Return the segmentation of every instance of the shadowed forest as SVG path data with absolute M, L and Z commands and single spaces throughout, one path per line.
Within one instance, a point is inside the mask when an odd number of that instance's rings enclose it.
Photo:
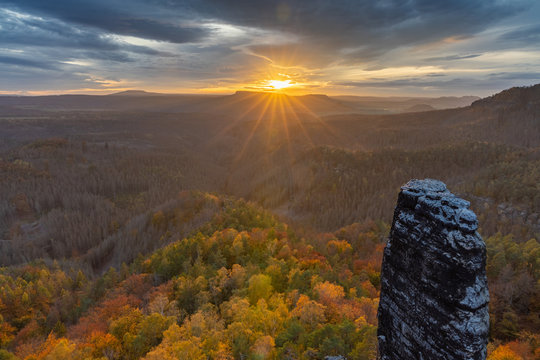
M 349 359 L 375 359 L 377 312 L 382 254 L 400 186 L 413 178 L 442 179 L 451 191 L 469 201 L 480 222 L 479 231 L 487 245 L 491 319 L 489 359 L 538 359 L 540 350 L 540 85 L 524 88 L 513 88 L 487 98 L 382 98 L 302 96 L 240 92 L 229 96 L 173 96 L 136 92 L 104 96 L 0 97 L 0 359 L 323 359 L 327 355 L 342 355 Z

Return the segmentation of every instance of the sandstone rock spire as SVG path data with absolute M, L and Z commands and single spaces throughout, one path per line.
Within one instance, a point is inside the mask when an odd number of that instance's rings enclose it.
M 435 359 L 451 360 L 456 359 L 485 359 L 489 322 L 488 306 L 489 298 L 485 268 L 486 262 L 485 244 L 476 230 L 478 225 L 477 217 L 469 208 L 469 202 L 457 197 L 448 191 L 445 184 L 436 180 L 412 180 L 402 187 L 398 197 L 389 239 L 384 253 L 381 277 L 381 293 L 378 314 L 379 325 L 378 329 L 379 355 L 382 360 Z

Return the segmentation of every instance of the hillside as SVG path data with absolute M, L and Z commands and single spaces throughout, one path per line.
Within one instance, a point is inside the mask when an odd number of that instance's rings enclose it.
M 540 203 L 540 112 L 536 87 L 513 89 L 461 108 L 415 113 L 368 115 L 348 113 L 351 103 L 322 95 L 295 97 L 242 92 L 228 96 L 126 94 L 102 97 L 70 96 L 23 98 L 0 97 L 5 112 L 0 119 L 0 350 L 24 358 L 44 358 L 53 351 L 69 353 L 68 358 L 166 358 L 177 352 L 224 359 L 239 358 L 240 354 L 270 354 L 278 358 L 322 358 L 323 354 L 347 354 L 350 359 L 373 359 L 381 251 L 391 222 L 398 188 L 412 178 L 436 178 L 444 181 L 453 192 L 470 201 L 480 223 L 479 231 L 487 243 L 493 350 L 503 342 L 532 359 L 538 342 Z M 111 100 L 108 111 L 74 108 L 102 105 Z M 231 334 L 242 334 L 236 342 Z
M 289 219 L 319 230 L 332 231 L 359 220 L 376 219 L 391 220 L 394 190 L 412 177 L 428 177 L 441 179 L 461 193 L 473 198 L 474 211 L 485 216 L 482 228 L 489 235 L 502 231 L 529 238 L 540 231 L 539 147 L 540 135 L 537 125 L 537 104 L 531 101 L 526 110 L 480 111 L 478 106 L 424 113 L 376 116 L 346 115 L 323 117 L 311 116 L 311 121 L 303 121 L 284 112 L 268 121 L 259 121 L 248 113 L 242 122 L 230 114 L 219 118 L 206 114 L 151 114 L 127 112 L 53 112 L 42 118 L 13 117 L 2 120 L 1 142 L 4 149 L 0 157 L 2 218 L 0 228 L 3 265 L 17 263 L 45 255 L 54 258 L 80 256 L 107 243 L 120 241 L 139 220 L 133 220 L 165 202 L 184 190 L 218 191 L 255 201 Z M 154 249 L 145 247 L 152 237 L 145 235 L 124 259 L 118 259 L 114 264 L 131 259 L 140 251 L 146 252 Z M 237 93 L 237 97 L 252 101 L 255 95 L 261 102 L 263 94 Z M 309 96 L 303 102 L 328 103 L 328 97 Z M 88 212 L 88 204 L 108 215 L 97 217 Z M 239 102 L 225 101 L 222 106 L 230 107 Z
M 407 112 L 410 107 L 423 104 L 439 109 L 466 106 L 478 98 L 474 97 L 422 98 L 380 98 L 334 97 L 313 94 L 300 96 L 293 96 L 280 93 L 271 93 L 244 91 L 238 91 L 231 95 L 164 94 L 147 92 L 142 90 L 130 90 L 103 96 L 89 95 L 20 96 L 0 96 L 0 116 L 8 116 L 10 112 L 1 112 L 3 106 L 18 110 L 22 112 L 27 111 L 27 115 L 37 111 L 53 111 L 57 110 L 68 111 L 132 111 L 178 113 L 210 113 L 216 115 L 221 115 L 225 114 L 241 118 L 250 118 L 267 117 L 267 113 L 305 114 L 316 116 L 357 113 L 362 114 Z
M 65 270 L 39 262 L 19 268 L 2 269 L 0 277 L 2 309 L 2 347 L 6 346 L 22 359 L 33 353 L 40 358 L 61 353 L 72 359 L 92 358 L 106 354 L 108 358 L 139 359 L 189 358 L 194 359 L 243 357 L 248 354 L 278 357 L 299 355 L 307 351 L 313 354 L 351 354 L 352 358 L 372 357 L 375 351 L 376 305 L 378 270 L 382 245 L 381 229 L 372 223 L 345 230 L 342 237 L 349 238 L 362 234 L 362 242 L 349 243 L 330 234 L 302 240 L 269 215 L 249 205 L 203 194 L 192 199 L 213 202 L 224 210 L 214 216 L 193 235 L 180 239 L 148 256 L 139 258 L 129 267 L 124 264 L 119 271 L 112 270 L 92 281 L 76 270 Z M 177 212 L 181 207 L 153 215 L 152 226 L 168 235 L 170 226 L 183 219 Z M 23 303 L 15 301 L 21 293 L 23 297 Z
M 417 104 L 405 109 L 405 112 L 418 112 L 431 111 L 436 110 L 433 106 L 425 104 Z
M 186 237 L 180 237 L 175 229 L 202 209 L 197 205 L 189 212 L 181 202 L 149 215 L 148 222 L 158 236 L 170 238 L 172 243 L 146 256 L 140 256 L 128 266 L 124 264 L 116 270 L 112 268 L 101 276 L 89 277 L 69 263 L 62 264 L 39 261 L 17 267 L 1 268 L 0 273 L 0 312 L 1 356 L 12 360 L 10 353 L 29 360 L 32 353 L 41 358 L 64 356 L 73 359 L 99 358 L 104 354 L 111 359 L 223 358 L 227 359 L 257 356 L 280 358 L 322 359 L 327 355 L 345 355 L 352 359 L 374 359 L 376 351 L 376 326 L 382 252 L 389 227 L 382 223 L 369 222 L 352 224 L 333 233 L 319 234 L 297 232 L 259 208 L 244 202 L 201 193 L 187 195 L 188 203 L 220 209 Z M 487 243 L 491 299 L 492 337 L 496 339 L 515 339 L 519 331 L 533 331 L 537 325 L 538 292 L 531 284 L 539 279 L 540 269 L 536 261 L 540 246 L 536 240 L 517 245 L 508 239 L 488 238 Z M 510 281 L 524 285 L 513 290 L 518 302 L 508 300 L 505 285 L 509 279 L 504 266 L 516 272 Z M 530 349 L 523 342 L 521 353 L 528 354 Z M 520 321 L 508 322 L 509 318 Z
M 540 84 L 539 84 L 528 87 L 516 87 L 508 89 L 489 97 L 472 102 L 472 107 L 477 107 L 486 108 L 495 107 L 496 109 L 505 108 L 519 109 L 537 107 L 540 101 Z

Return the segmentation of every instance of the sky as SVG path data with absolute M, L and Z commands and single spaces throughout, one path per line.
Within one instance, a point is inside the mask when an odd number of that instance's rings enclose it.
M 487 96 L 509 87 L 540 83 L 540 0 L 292 0 L 288 1 L 250 0 L 0 0 L 0 94 L 34 95 L 68 93 L 105 94 L 132 89 L 171 93 L 232 93 L 237 90 L 282 91 L 293 94 L 324 93 L 331 95 L 422 96 L 463 95 Z

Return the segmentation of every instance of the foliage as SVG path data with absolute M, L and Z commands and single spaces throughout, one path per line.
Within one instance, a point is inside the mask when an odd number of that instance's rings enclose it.
M 222 359 L 323 359 L 328 355 L 342 355 L 349 359 L 374 359 L 377 345 L 376 332 L 381 258 L 389 224 L 371 221 L 352 224 L 333 233 L 295 232 L 258 207 L 245 202 L 218 198 L 212 195 L 198 194 L 199 204 L 217 204 L 221 210 L 210 217 L 198 230 L 165 246 L 119 270 L 112 269 L 95 278 L 85 276 L 82 272 L 41 261 L 18 267 L 0 268 L 0 356 L 10 360 L 14 355 L 22 359 Z M 536 240 L 518 243 L 511 236 L 495 235 L 486 239 L 488 259 L 487 267 L 491 293 L 492 338 L 497 342 L 519 339 L 507 349 L 504 344 L 489 353 L 492 359 L 526 358 L 537 351 L 538 287 L 540 246 Z M 149 219 L 150 226 L 164 233 L 183 215 L 168 207 Z
M 353 247 L 375 248 L 383 237 L 374 223 L 341 231 L 340 235 L 321 234 L 309 241 L 298 237 L 263 211 L 245 203 L 225 200 L 223 211 L 195 233 L 158 250 L 129 269 L 118 272 L 111 270 L 94 280 L 89 280 L 79 272 L 50 268 L 43 263 L 2 269 L 0 274 L 2 327 L 2 347 L 24 358 L 34 354 L 39 358 L 78 358 L 137 359 L 178 358 L 225 359 L 244 357 L 252 359 L 276 359 L 286 352 L 292 352 L 304 359 L 309 354 L 350 354 L 351 358 L 360 358 L 373 352 L 375 341 L 375 325 L 378 290 L 370 283 L 370 274 L 379 270 L 376 266 L 366 269 L 362 264 L 369 265 L 372 254 L 352 251 Z M 164 222 L 172 221 L 167 211 L 154 216 L 154 225 L 165 231 Z M 350 243 L 345 239 L 352 234 L 363 238 L 362 243 Z
M 491 330 L 492 336 L 499 339 L 512 340 L 518 338 L 522 332 L 535 332 L 540 326 L 538 315 L 540 308 L 540 245 L 536 239 L 521 243 L 515 241 L 511 235 L 504 236 L 498 234 L 486 239 L 488 260 L 487 268 L 491 301 L 490 302 Z

